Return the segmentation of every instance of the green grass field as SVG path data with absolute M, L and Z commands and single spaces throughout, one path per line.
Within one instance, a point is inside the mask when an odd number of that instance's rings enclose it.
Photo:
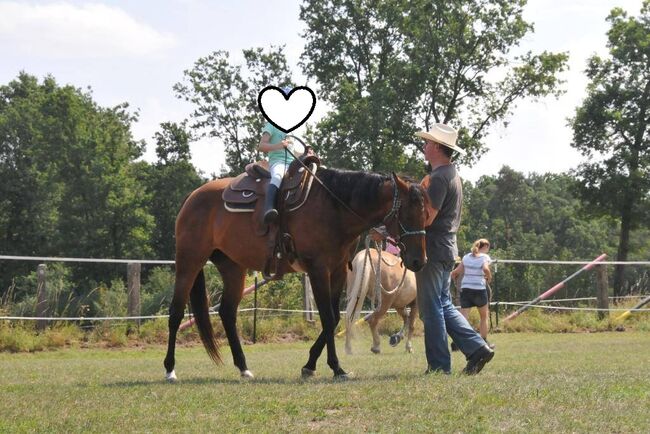
M 453 376 L 423 376 L 425 364 L 421 337 L 414 340 L 415 354 L 405 354 L 402 347 L 392 348 L 382 342 L 383 354 L 371 355 L 369 335 L 355 340 L 355 355 L 344 355 L 342 340 L 337 340 L 342 366 L 356 375 L 348 382 L 333 382 L 324 353 L 321 357 L 316 378 L 304 382 L 299 379 L 300 367 L 305 363 L 310 342 L 245 345 L 249 366 L 257 378 L 252 381 L 241 381 L 226 346 L 223 350 L 225 366 L 213 366 L 201 346 L 181 347 L 177 352 L 178 384 L 166 384 L 163 379 L 164 346 L 122 349 L 72 349 L 31 353 L 0 353 L 0 432 L 300 432 L 311 431 L 338 432 L 414 432 L 650 432 L 650 380 L 647 375 L 650 358 L 650 332 L 611 332 L 576 334 L 496 334 L 491 340 L 498 345 L 496 358 L 476 378 L 459 375 L 465 360 L 454 352 Z

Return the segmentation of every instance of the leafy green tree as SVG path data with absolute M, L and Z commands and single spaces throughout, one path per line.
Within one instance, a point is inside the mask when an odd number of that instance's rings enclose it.
M 555 74 L 565 70 L 567 54 L 542 53 L 513 56 L 511 51 L 533 27 L 522 18 L 524 0 L 458 0 L 446 1 L 416 0 L 412 1 L 392 0 L 381 2 L 370 0 L 306 0 L 301 7 L 301 18 L 307 26 L 304 36 L 307 42 L 302 58 L 306 72 L 320 84 L 320 96 L 334 108 L 317 126 L 316 141 L 331 164 L 376 170 L 411 169 L 422 161 L 412 137 L 417 123 L 428 129 L 435 122 L 451 123 L 459 129 L 462 143 L 469 153 L 463 162 L 471 164 L 485 151 L 483 139 L 490 126 L 505 119 L 517 102 L 528 97 L 534 98 L 557 93 L 559 81 Z M 491 79 L 498 74 L 502 79 Z
M 174 86 L 177 96 L 193 104 L 194 110 L 191 115 L 193 122 L 190 126 L 197 137 L 208 137 L 216 140 L 225 147 L 227 170 L 221 175 L 234 175 L 242 172 L 249 162 L 259 160 L 261 156 L 257 148 L 263 123 L 263 118 L 257 106 L 257 97 L 260 90 L 269 85 L 283 85 L 291 83 L 291 71 L 287 63 L 283 47 L 271 47 L 266 50 L 259 48 L 243 50 L 244 65 L 231 63 L 229 52 L 217 51 L 196 61 L 192 69 L 185 71 L 184 81 L 178 83 Z
M 55 250 L 53 239 L 56 235 L 58 216 L 55 210 L 62 193 L 61 187 L 52 181 L 58 170 L 56 166 L 50 163 L 50 154 L 55 153 L 55 149 L 50 146 L 43 128 L 52 123 L 51 117 L 41 109 L 47 100 L 54 98 L 57 88 L 53 79 L 47 77 L 41 86 L 35 77 L 21 73 L 17 79 L 0 88 L 0 251 L 5 254 L 23 255 L 52 254 Z
M 313 0 L 302 3 L 300 15 L 307 27 L 303 35 L 306 41 L 302 62 L 306 73 L 317 80 L 320 88 L 319 97 L 329 103 L 332 109 L 318 125 L 314 141 L 328 164 L 338 167 L 384 171 L 391 169 L 401 170 L 417 161 L 414 156 L 405 154 L 401 143 L 408 142 L 412 130 L 413 104 L 416 94 L 406 73 L 407 61 L 403 55 L 404 38 L 399 29 L 400 6 L 393 2 L 357 1 L 328 1 Z
M 589 59 L 586 72 L 590 81 L 585 99 L 571 122 L 574 130 L 572 145 L 590 160 L 581 164 L 576 173 L 580 180 L 579 191 L 592 213 L 611 216 L 620 219 L 620 235 L 616 260 L 627 261 L 630 248 L 630 234 L 635 229 L 647 225 L 650 221 L 650 135 L 648 128 L 650 117 L 650 24 L 650 2 L 645 0 L 638 17 L 630 17 L 620 8 L 613 9 L 607 19 L 611 25 L 608 35 L 609 56 L 602 58 L 596 54 Z M 624 265 L 616 266 L 614 282 L 615 295 L 624 295 Z
M 135 119 L 125 104 L 110 108 L 99 107 L 93 100 L 91 94 L 70 86 L 59 86 L 52 77 L 46 77 L 41 83 L 33 76 L 21 72 L 17 79 L 0 88 L 0 235 L 3 239 L 0 248 L 4 254 L 97 257 L 141 257 L 150 253 L 149 242 L 153 221 L 146 208 L 146 197 L 143 187 L 135 181 L 132 162 L 142 154 L 142 145 L 131 138 L 130 125 Z M 90 279 L 109 281 L 114 270 L 102 265 L 87 265 L 76 270 Z M 1 282 L 3 291 L 8 285 L 8 279 L 31 264 L 3 264 Z
M 67 94 L 54 104 L 54 113 L 62 113 L 56 130 L 49 132 L 47 141 L 58 149 L 55 160 L 59 168 L 57 181 L 63 185 L 63 192 L 58 209 L 59 219 L 58 229 L 63 236 L 59 241 L 58 251 L 67 255 L 87 257 L 145 257 L 151 254 L 149 243 L 154 221 L 147 211 L 147 197 L 142 186 L 137 181 L 132 162 L 142 154 L 142 145 L 131 138 L 130 125 L 136 118 L 127 111 L 127 104 L 107 109 L 99 107 L 88 96 L 82 98 L 70 88 Z
M 162 259 L 173 259 L 175 255 L 175 241 L 174 237 L 176 217 L 183 201 L 190 193 L 204 182 L 191 162 L 190 147 L 191 134 L 187 130 L 186 125 L 166 122 L 161 124 L 161 130 L 155 133 L 156 151 L 158 160 L 153 166 L 143 162 L 140 176 L 145 186 L 149 199 L 149 211 L 155 221 L 151 242 L 155 257 Z
M 473 241 L 479 238 L 488 238 L 492 246 L 491 256 L 502 259 L 585 260 L 592 259 L 601 253 L 610 251 L 615 245 L 611 224 L 607 218 L 583 216 L 580 212 L 580 199 L 574 192 L 575 178 L 565 174 L 524 175 L 504 166 L 497 176 L 483 176 L 474 186 L 466 184 L 463 217 L 459 239 L 459 251 L 468 252 Z M 531 299 L 568 275 L 575 267 L 556 265 L 505 264 L 499 266 L 498 288 L 500 300 L 513 300 Z M 593 285 L 589 283 L 590 275 L 585 274 L 578 280 L 573 281 L 561 296 L 573 296 L 580 290 L 584 296 L 593 296 Z

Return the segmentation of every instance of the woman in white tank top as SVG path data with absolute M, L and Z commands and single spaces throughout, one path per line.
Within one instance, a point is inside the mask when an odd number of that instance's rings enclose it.
M 488 295 L 487 284 L 491 281 L 492 277 L 489 266 L 491 259 L 488 254 L 490 247 L 488 239 L 479 239 L 474 242 L 472 246 L 471 252 L 464 256 L 458 267 L 452 271 L 451 278 L 455 279 L 462 274 L 461 290 L 460 297 L 461 307 L 460 312 L 468 320 L 470 309 L 475 306 L 478 308 L 480 319 L 479 331 L 482 338 L 487 341 L 489 306 L 489 299 Z

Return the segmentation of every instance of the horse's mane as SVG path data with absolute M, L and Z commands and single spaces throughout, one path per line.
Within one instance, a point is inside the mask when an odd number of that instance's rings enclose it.
M 378 200 L 381 185 L 386 181 L 390 180 L 390 176 L 376 173 L 328 168 L 320 168 L 317 175 L 326 187 L 347 205 L 352 205 L 362 207 L 367 207 L 376 204 Z

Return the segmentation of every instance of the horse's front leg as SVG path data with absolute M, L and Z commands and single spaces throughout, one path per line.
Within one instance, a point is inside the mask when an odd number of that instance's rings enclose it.
M 414 300 L 410 305 L 411 309 L 410 310 L 408 322 L 408 329 L 406 347 L 406 352 L 413 353 L 412 342 L 411 343 L 413 333 L 415 320 L 418 316 L 418 309 L 417 300 Z
M 332 289 L 331 273 L 325 268 L 320 268 L 314 267 L 309 271 L 309 275 L 315 301 L 318 309 L 322 327 L 322 331 L 310 349 L 309 354 L 309 358 L 306 364 L 302 369 L 302 374 L 303 378 L 309 377 L 314 375 L 316 368 L 316 363 L 322 352 L 323 348 L 327 345 L 328 351 L 328 364 L 334 372 L 335 377 L 340 378 L 346 378 L 348 374 L 340 368 L 335 348 L 334 339 L 334 331 L 340 318 L 340 314 L 338 310 L 338 302 L 340 294 L 340 289 Z M 345 280 L 345 274 L 341 277 L 338 272 L 335 281 L 340 288 Z
M 403 321 L 403 325 L 401 329 L 396 333 L 390 336 L 389 340 L 389 344 L 394 347 L 398 345 L 404 337 L 404 334 L 408 327 L 407 325 L 408 319 L 408 315 L 405 306 L 401 308 L 396 308 L 397 313 L 401 317 Z
M 334 332 L 340 321 L 340 311 L 339 307 L 341 294 L 345 285 L 347 273 L 346 269 L 342 268 L 337 270 L 330 275 L 331 304 L 331 308 L 334 318 L 331 335 L 327 335 L 331 338 L 327 340 L 328 365 L 333 370 L 335 379 L 347 379 L 348 375 L 340 366 L 335 346 L 335 337 Z

